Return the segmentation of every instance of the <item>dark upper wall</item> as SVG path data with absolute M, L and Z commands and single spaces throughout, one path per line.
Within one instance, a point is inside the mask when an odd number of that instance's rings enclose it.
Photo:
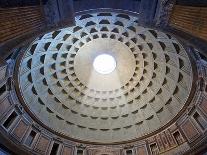
M 1 14 L 0 23 L 0 28 L 1 26 L 0 33 L 0 65 L 12 52 L 12 49 L 17 48 L 22 44 L 29 42 L 36 37 L 46 32 L 61 28 L 61 27 L 74 25 L 73 0 L 6 0 L 0 0 L 0 16 Z M 40 5 L 40 2 L 41 1 L 43 5 Z
M 0 0 L 0 7 L 5 8 L 16 7 L 31 6 L 40 5 L 40 1 L 41 1 L 42 4 L 45 4 L 48 0 Z
M 141 0 L 74 0 L 74 10 L 77 12 L 83 10 L 95 9 L 100 8 L 111 8 L 118 9 L 129 10 L 135 12 L 139 12 L 139 9 Z
M 180 5 L 191 6 L 207 6 L 207 0 L 177 0 L 176 3 L 176 4 Z

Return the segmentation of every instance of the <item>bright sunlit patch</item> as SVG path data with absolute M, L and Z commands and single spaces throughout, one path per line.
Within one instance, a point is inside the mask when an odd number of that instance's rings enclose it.
M 116 67 L 116 62 L 114 58 L 110 55 L 106 54 L 102 54 L 98 56 L 97 56 L 94 61 L 93 64 L 94 69 L 99 73 L 102 74 L 108 74 L 112 72 L 113 72 Z

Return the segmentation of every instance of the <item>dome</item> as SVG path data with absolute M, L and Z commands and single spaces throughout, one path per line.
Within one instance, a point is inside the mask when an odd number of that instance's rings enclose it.
M 139 16 L 131 12 L 105 11 L 100 11 L 89 12 L 81 12 L 75 18 L 76 25 L 71 27 L 63 28 L 46 34 L 36 39 L 22 54 L 17 65 L 18 69 L 18 82 L 19 86 L 18 90 L 21 94 L 28 111 L 36 121 L 43 124 L 50 130 L 75 140 L 98 143 L 107 143 L 105 144 L 120 143 L 140 139 L 167 127 L 173 123 L 175 118 L 182 114 L 182 110 L 186 105 L 192 90 L 193 74 L 192 66 L 189 55 L 185 49 L 175 37 L 158 30 L 138 25 Z M 112 69 L 106 74 L 101 74 L 95 69 L 94 64 L 97 57 L 106 55 L 112 59 Z M 106 64 L 102 62 L 102 66 L 107 68 Z

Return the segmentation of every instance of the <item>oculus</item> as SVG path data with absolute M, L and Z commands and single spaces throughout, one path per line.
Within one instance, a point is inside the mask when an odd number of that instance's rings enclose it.
M 116 62 L 114 58 L 115 57 L 110 56 L 112 55 L 104 54 L 100 54 L 102 55 L 99 55 L 94 59 L 93 66 L 96 72 L 100 73 L 101 74 L 109 74 L 115 70 L 116 66 Z

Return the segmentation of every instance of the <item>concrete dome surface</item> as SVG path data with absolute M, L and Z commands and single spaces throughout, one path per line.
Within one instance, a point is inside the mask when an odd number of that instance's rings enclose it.
M 66 136 L 79 140 L 102 143 L 108 143 L 123 142 L 140 138 L 154 132 L 163 127 L 169 126 L 174 118 L 178 115 L 186 103 L 192 88 L 193 73 L 189 56 L 186 51 L 176 38 L 171 35 L 165 33 L 154 29 L 143 27 L 138 24 L 139 18 L 132 13 L 128 12 L 123 13 L 108 11 L 98 11 L 94 12 L 83 12 L 75 17 L 76 26 L 65 28 L 48 33 L 36 39 L 22 55 L 19 65 L 18 80 L 19 78 L 19 90 L 23 97 L 25 104 L 34 116 L 41 122 L 53 130 Z M 107 54 L 113 57 L 116 62 L 116 66 L 113 71 L 107 74 L 100 74 L 94 68 L 93 64 L 96 57 L 103 54 Z

